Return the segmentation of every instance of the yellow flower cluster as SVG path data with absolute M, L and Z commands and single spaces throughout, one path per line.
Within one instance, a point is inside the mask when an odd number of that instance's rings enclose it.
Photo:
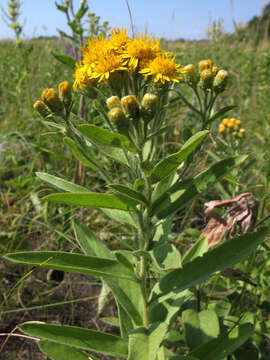
M 234 118 L 224 118 L 219 125 L 219 132 L 222 133 L 226 133 L 227 131 L 231 132 L 233 136 L 238 136 L 242 137 L 245 132 L 245 129 L 241 127 L 242 123 L 242 120 Z
M 144 76 L 145 80 L 149 78 L 155 82 L 160 82 L 163 84 L 170 81 L 178 82 L 181 78 L 179 74 L 181 72 L 180 65 L 174 62 L 174 57 L 172 57 L 166 52 L 161 51 L 159 43 L 159 39 L 156 41 L 148 36 L 143 34 L 132 39 L 128 37 L 126 28 L 118 29 L 112 29 L 110 38 L 109 40 L 101 36 L 88 40 L 87 46 L 82 48 L 82 59 L 79 65 L 77 62 L 74 76 L 75 80 L 73 86 L 75 91 L 78 87 L 82 90 L 86 87 L 95 85 L 101 82 L 108 84 L 116 80 L 119 81 L 126 72 L 135 72 Z

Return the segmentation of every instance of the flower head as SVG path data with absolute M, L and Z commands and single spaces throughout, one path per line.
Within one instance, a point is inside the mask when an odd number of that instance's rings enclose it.
M 139 73 L 143 74 L 147 79 L 150 75 L 155 83 L 160 81 L 163 85 L 167 81 L 171 81 L 178 82 L 182 77 L 178 74 L 183 72 L 179 69 L 180 65 L 174 62 L 174 57 L 172 58 L 171 59 L 167 53 L 163 53 L 158 56 L 148 63 L 147 67 L 143 68 Z
M 115 28 L 111 30 L 111 38 L 109 42 L 108 43 L 108 47 L 114 50 L 118 53 L 121 53 L 126 49 L 127 43 L 131 41 L 131 39 L 127 36 L 127 32 L 126 28 L 118 29 L 120 28 Z
M 91 74 L 91 69 L 88 65 L 84 65 L 76 63 L 76 67 L 74 75 L 73 75 L 75 79 L 73 86 L 73 89 L 76 90 L 78 86 L 80 89 L 84 89 L 88 85 L 93 85 L 95 81 L 95 79 L 91 79 L 89 75 L 90 72 Z
M 126 48 L 122 56 L 124 59 L 128 59 L 128 65 L 131 70 L 134 71 L 140 66 L 141 69 L 142 62 L 144 65 L 146 61 L 152 60 L 161 52 L 159 44 L 159 38 L 155 43 L 154 39 L 149 37 L 142 34 L 140 38 L 139 37 L 135 38 L 127 43 Z

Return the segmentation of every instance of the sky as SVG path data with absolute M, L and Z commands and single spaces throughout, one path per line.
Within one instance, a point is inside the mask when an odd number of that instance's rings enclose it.
M 206 37 L 205 30 L 213 20 L 223 19 L 223 27 L 226 32 L 233 32 L 233 19 L 237 22 L 241 21 L 244 24 L 255 15 L 260 15 L 263 4 L 270 2 L 266 0 L 150 0 L 129 0 L 134 25 L 137 33 L 140 33 L 146 30 L 148 34 L 166 38 L 171 40 L 179 38 L 192 39 L 201 39 Z M 56 9 L 54 0 L 22 0 L 22 4 L 20 22 L 24 24 L 23 31 L 23 38 L 28 38 L 40 36 L 48 36 L 57 35 L 57 29 L 70 33 L 66 23 L 66 19 L 64 14 Z M 125 26 L 130 31 L 131 28 L 129 15 L 125 0 L 88 0 L 90 11 L 100 16 L 102 22 L 108 20 L 111 27 L 120 27 Z M 14 38 L 13 33 L 0 17 L 0 38 Z M 7 9 L 8 0 L 0 0 L 1 7 Z M 79 5 L 81 0 L 73 0 L 75 10 Z M 62 1 L 58 0 L 58 4 Z

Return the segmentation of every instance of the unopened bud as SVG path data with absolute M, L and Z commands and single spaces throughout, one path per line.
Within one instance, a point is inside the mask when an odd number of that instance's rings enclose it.
M 150 119 L 155 115 L 157 107 L 158 101 L 158 96 L 154 94 L 150 93 L 146 93 L 143 98 L 141 103 L 142 105 L 143 112 L 146 119 Z
M 72 101 L 71 85 L 70 84 L 68 81 L 64 81 L 60 83 L 59 83 L 58 87 L 60 100 L 62 100 L 62 101 L 67 108 L 69 108 Z
M 42 92 L 41 97 L 41 98 L 46 105 L 51 109 L 51 111 L 57 114 L 62 114 L 63 108 L 63 104 L 60 99 L 55 89 L 51 88 L 47 88 Z
M 214 91 L 218 93 L 219 93 L 225 90 L 227 84 L 228 76 L 228 72 L 225 70 L 219 70 L 216 76 L 215 77 L 213 84 Z
M 219 127 L 219 131 L 220 133 L 224 133 L 226 131 L 226 127 L 222 124 L 220 124 Z
M 108 116 L 111 121 L 115 126 L 119 132 L 119 133 L 123 134 L 127 134 L 128 132 L 129 125 L 129 121 L 126 117 L 124 113 L 121 108 L 117 107 L 114 107 L 109 111 Z
M 185 78 L 187 82 L 188 83 L 193 86 L 197 86 L 196 85 L 198 81 L 198 77 L 196 68 L 194 64 L 187 64 L 183 69 L 183 73 L 185 74 Z
M 106 100 L 106 104 L 109 109 L 111 109 L 117 107 L 121 108 L 121 104 L 120 100 L 118 96 L 112 96 Z
M 243 136 L 244 135 L 246 130 L 243 128 L 242 127 L 239 131 L 239 136 Z
M 52 113 L 50 111 L 43 101 L 39 100 L 37 100 L 34 104 L 33 106 L 36 111 L 44 118 L 45 118 Z
M 129 95 L 127 96 L 126 96 L 121 99 L 121 103 L 125 113 L 126 113 L 127 116 L 135 120 L 137 120 L 139 116 L 139 104 L 137 99 L 135 95 Z
M 216 75 L 220 69 L 216 66 L 214 66 L 213 65 L 212 70 L 213 75 Z
M 235 119 L 235 124 L 238 126 L 242 125 L 242 120 L 238 119 Z
M 203 70 L 200 75 L 200 82 L 201 86 L 204 90 L 211 89 L 213 83 L 213 79 L 214 77 L 211 69 L 209 68 L 204 70 Z
M 201 72 L 206 69 L 212 69 L 213 65 L 213 64 L 212 60 L 208 59 L 206 60 L 201 60 L 198 65 L 199 69 L 200 73 Z

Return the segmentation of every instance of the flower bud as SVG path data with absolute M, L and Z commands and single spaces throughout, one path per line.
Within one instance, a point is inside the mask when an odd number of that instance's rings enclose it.
M 219 127 L 219 131 L 220 133 L 224 133 L 226 130 L 226 126 L 225 126 L 222 124 L 220 124 Z
M 155 115 L 158 103 L 158 96 L 154 94 L 150 93 L 146 93 L 143 98 L 142 101 L 142 107 L 144 115 L 145 118 L 150 120 L 154 115 Z
M 124 134 L 128 134 L 129 122 L 121 108 L 117 107 L 114 107 L 109 111 L 108 116 L 111 121 L 115 126 L 119 132 L 119 133 Z
M 52 113 L 50 111 L 43 101 L 37 100 L 34 104 L 33 106 L 36 111 L 44 118 L 45 118 Z
M 239 131 L 239 135 L 240 137 L 244 135 L 246 130 L 243 128 L 242 127 Z
M 213 75 L 216 75 L 220 69 L 216 66 L 214 66 L 213 65 L 212 70 Z
M 213 74 L 211 69 L 209 68 L 204 70 L 203 70 L 200 75 L 200 84 L 201 86 L 204 90 L 211 89 L 213 82 Z
M 106 104 L 109 109 L 111 109 L 117 107 L 121 108 L 121 104 L 120 100 L 118 96 L 112 96 L 106 100 Z
M 235 119 L 235 124 L 238 126 L 242 125 L 242 120 L 238 119 Z
M 213 64 L 212 60 L 208 59 L 206 60 L 201 60 L 198 65 L 199 69 L 200 73 L 201 72 L 206 69 L 212 69 L 213 65 Z
M 225 90 L 228 78 L 228 72 L 225 70 L 219 70 L 216 76 L 215 77 L 213 84 L 214 91 L 218 93 L 222 92 Z
M 182 71 L 185 75 L 186 82 L 193 86 L 196 86 L 197 83 L 199 78 L 198 79 L 196 68 L 194 64 L 187 64 L 182 70 Z
M 226 118 L 224 118 L 221 123 L 223 124 L 221 125 L 227 126 L 230 121 L 230 119 Z
M 137 120 L 139 116 L 139 104 L 137 99 L 135 95 L 130 95 L 126 96 L 121 99 L 121 103 L 125 113 L 127 116 L 135 120 Z
M 42 92 L 41 97 L 41 98 L 45 104 L 49 107 L 51 111 L 57 114 L 62 114 L 63 110 L 63 104 L 60 99 L 55 89 L 51 88 L 47 88 Z
M 58 88 L 59 92 L 59 96 L 62 101 L 67 108 L 69 108 L 71 104 L 72 100 L 71 86 L 69 82 L 68 81 L 64 81 L 60 83 L 59 82 Z

